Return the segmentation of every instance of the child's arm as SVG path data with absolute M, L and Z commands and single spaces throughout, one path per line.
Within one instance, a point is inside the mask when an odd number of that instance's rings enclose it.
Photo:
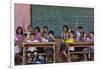
M 28 42 L 26 41 L 29 40 L 29 38 L 25 38 L 24 41 L 24 42 Z
M 53 35 L 49 35 L 49 37 L 51 37 L 55 42 L 55 39 Z
M 22 27 L 23 31 L 26 32 L 27 32 L 25 28 L 25 24 L 23 22 Z

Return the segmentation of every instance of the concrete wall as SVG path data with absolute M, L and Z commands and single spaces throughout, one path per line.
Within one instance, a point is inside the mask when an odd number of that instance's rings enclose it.
M 27 29 L 27 27 L 30 23 L 31 25 L 31 15 L 30 17 L 31 11 L 31 6 L 28 4 L 15 4 L 14 7 L 14 23 L 15 21 L 14 26 L 14 32 L 15 30 L 14 34 L 16 32 L 16 28 L 19 26 L 24 26 L 25 29 Z

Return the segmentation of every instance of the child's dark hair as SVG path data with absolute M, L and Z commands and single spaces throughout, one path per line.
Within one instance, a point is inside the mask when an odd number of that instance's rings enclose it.
M 75 35 L 74 31 L 70 31 L 70 33 L 73 33 L 71 34 Z
M 85 32 L 81 32 L 81 36 L 84 36 L 85 34 Z
M 47 26 L 43 26 L 43 28 L 47 28 L 48 30 L 48 27 Z
M 43 31 L 41 36 L 44 36 L 42 35 L 47 34 L 47 32 Z
M 17 27 L 16 32 L 17 36 L 19 34 L 23 34 L 23 30 L 22 27 Z M 21 33 L 18 33 L 18 30 L 21 29 Z
M 53 35 L 54 35 L 54 31 L 50 30 L 52 31 L 49 31 L 49 35 L 51 33 Z
M 83 27 L 81 26 L 76 27 L 79 29 L 83 29 Z
M 85 36 L 85 32 L 81 32 L 80 39 L 79 37 L 80 41 L 85 41 L 84 36 Z
M 69 28 L 66 24 L 65 26 L 64 24 L 63 29 L 66 28 L 67 28 L 67 31 L 69 31 Z
M 30 33 L 30 37 L 32 35 L 36 36 L 35 35 L 34 33 Z
M 48 33 L 44 31 L 43 30 L 42 34 L 44 33 Z
M 94 34 L 94 32 L 92 30 L 90 33 Z
M 38 31 L 39 32 L 40 32 L 40 28 L 39 27 L 35 27 L 34 30 L 37 29 Z
M 27 34 L 26 33 L 23 34 L 26 38 Z

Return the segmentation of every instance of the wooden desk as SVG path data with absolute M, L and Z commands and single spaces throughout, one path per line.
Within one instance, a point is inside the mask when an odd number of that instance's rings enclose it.
M 26 62 L 24 61 L 26 60 L 25 53 L 27 47 L 33 47 L 31 46 L 36 47 L 49 47 L 53 48 L 54 53 L 53 56 L 53 61 L 55 64 L 55 43 L 53 42 L 29 42 L 25 43 L 26 42 L 22 43 L 23 49 L 23 57 L 22 62 L 23 66 Z
M 85 47 L 90 46 L 95 44 L 92 42 L 77 42 L 75 43 L 67 43 L 68 51 L 69 59 L 68 57 L 69 62 L 71 62 L 71 58 L 70 54 L 77 53 L 85 53 L 83 51 L 79 52 L 73 52 L 75 51 L 72 52 L 68 49 L 71 47 L 75 47 L 73 48 L 78 47 Z M 87 51 L 86 53 L 88 53 Z

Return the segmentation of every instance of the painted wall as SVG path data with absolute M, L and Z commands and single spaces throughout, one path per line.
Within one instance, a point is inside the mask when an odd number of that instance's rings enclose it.
M 30 17 L 31 11 L 31 6 L 28 4 L 15 4 L 14 7 L 14 23 L 15 21 L 14 28 L 14 32 L 15 30 L 14 34 L 16 32 L 16 28 L 19 26 L 23 27 L 22 26 L 26 29 L 27 29 L 27 27 L 30 23 L 31 25 L 31 15 Z

